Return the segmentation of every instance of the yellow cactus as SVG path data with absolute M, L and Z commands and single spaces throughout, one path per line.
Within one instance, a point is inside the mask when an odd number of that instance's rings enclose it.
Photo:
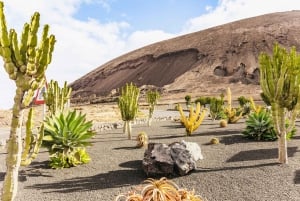
M 232 108 L 232 106 L 231 91 L 229 87 L 228 86 L 227 93 L 227 106 L 224 111 L 227 117 L 228 121 L 228 123 L 236 123 L 241 117 L 242 119 L 242 113 L 241 111 L 237 111 L 237 109 L 236 108 Z
M 201 107 L 199 101 L 196 106 L 196 110 L 195 111 L 192 105 L 190 108 L 189 115 L 187 118 L 185 115 L 181 106 L 182 105 L 178 105 L 179 113 L 180 111 L 181 121 L 184 126 L 185 126 L 187 135 L 190 136 L 192 133 L 193 132 L 198 129 L 198 128 L 202 123 L 206 114 L 206 110 L 203 110 L 201 113 Z
M 252 97 L 250 97 L 249 101 L 250 99 L 250 106 L 251 110 L 255 112 L 257 115 L 263 108 L 263 107 L 259 105 L 256 105 Z
M 140 132 L 142 133 L 139 133 L 136 139 L 137 141 L 137 145 L 135 145 L 139 148 L 143 147 L 147 147 L 148 143 L 148 137 L 146 133 L 144 132 Z

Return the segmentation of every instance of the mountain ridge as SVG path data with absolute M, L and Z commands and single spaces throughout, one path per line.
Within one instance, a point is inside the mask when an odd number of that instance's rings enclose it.
M 188 94 L 199 95 L 217 95 L 225 92 L 227 87 L 231 87 L 233 94 L 258 96 L 260 91 L 259 82 L 259 72 L 258 57 L 261 52 L 271 53 L 274 43 L 277 42 L 281 45 L 288 48 L 294 46 L 300 51 L 300 11 L 289 11 L 262 15 L 232 22 L 170 39 L 155 43 L 124 54 L 96 68 L 69 85 L 73 90 L 72 97 L 103 96 L 114 94 L 116 90 L 128 82 L 133 82 L 140 87 L 145 88 L 149 86 L 155 87 L 161 90 L 164 96 Z

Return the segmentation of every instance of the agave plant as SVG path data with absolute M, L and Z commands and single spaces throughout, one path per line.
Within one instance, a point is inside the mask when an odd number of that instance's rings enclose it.
M 261 140 L 276 140 L 277 136 L 275 132 L 271 116 L 270 116 L 269 112 L 265 111 L 266 110 L 262 110 L 257 113 L 253 113 L 249 115 L 248 119 L 246 121 L 246 129 L 242 132 L 244 136 L 250 139 Z
M 44 127 L 44 131 L 43 146 L 49 150 L 51 162 L 50 161 L 50 166 L 54 168 L 59 168 L 60 164 L 62 168 L 67 167 L 76 166 L 77 164 L 86 163 L 89 161 L 89 157 L 84 148 L 87 146 L 91 145 L 90 138 L 95 135 L 95 131 L 91 130 L 92 125 L 92 121 L 86 121 L 86 115 L 84 115 L 75 111 L 69 111 L 65 113 L 63 112 L 59 112 L 56 114 L 48 117 L 45 121 Z
M 144 181 L 147 185 L 143 188 L 141 195 L 142 193 L 143 199 L 145 201 L 170 201 L 168 200 L 176 201 L 180 201 L 180 196 L 177 190 L 179 189 L 177 185 L 172 181 L 164 177 L 160 178 L 162 179 L 157 180 L 150 178 Z

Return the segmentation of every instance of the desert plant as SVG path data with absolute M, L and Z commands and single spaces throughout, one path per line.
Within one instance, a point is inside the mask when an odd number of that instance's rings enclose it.
M 225 107 L 224 111 L 227 117 L 228 121 L 228 123 L 236 123 L 241 117 L 242 119 L 243 112 L 240 110 L 242 109 L 234 108 L 232 106 L 231 91 L 229 87 L 227 89 L 227 107 Z
M 151 90 L 146 93 L 147 101 L 149 105 L 149 109 L 148 122 L 148 126 L 151 126 L 152 119 L 155 107 L 159 98 L 160 98 L 160 94 L 157 90 L 153 91 Z
M 131 122 L 136 116 L 138 112 L 138 101 L 140 92 L 139 88 L 132 83 L 128 84 L 128 83 L 123 87 L 121 89 L 121 94 L 118 100 L 118 105 L 120 109 L 121 113 L 122 119 L 124 122 L 123 131 L 125 134 L 127 130 L 128 135 L 128 139 L 131 139 L 131 133 L 132 129 L 131 126 Z
M 26 123 L 26 133 L 24 141 L 24 149 L 22 153 L 21 160 L 21 164 L 22 166 L 26 166 L 30 165 L 32 161 L 36 158 L 40 148 L 41 147 L 44 134 L 44 125 L 42 122 L 38 132 L 36 133 L 33 132 L 33 110 L 34 112 L 33 108 L 30 108 L 28 113 L 28 117 Z
M 191 95 L 186 95 L 185 98 L 187 108 L 189 108 L 191 104 Z
M 18 175 L 21 159 L 22 145 L 21 138 L 21 132 L 24 110 L 31 102 L 33 98 L 35 90 L 43 86 L 44 82 L 45 72 L 51 60 L 54 47 L 55 39 L 54 35 L 48 36 L 49 26 L 47 25 L 44 26 L 42 35 L 39 45 L 37 36 L 39 25 L 40 14 L 36 11 L 31 18 L 30 24 L 24 23 L 23 32 L 19 43 L 16 31 L 11 28 L 8 34 L 3 6 L 4 7 L 2 0 L 0 3 L 0 54 L 4 61 L 4 69 L 8 74 L 10 79 L 15 81 L 16 87 L 11 125 L 10 136 L 8 140 L 7 147 L 6 166 L 7 168 L 3 184 L 2 195 L 2 201 L 14 200 L 17 193 Z
M 143 182 L 147 185 L 143 188 L 143 189 L 141 193 L 144 200 L 155 201 L 163 201 L 172 200 L 176 201 L 177 199 L 178 201 L 180 200 L 180 196 L 178 192 L 178 188 L 177 184 L 172 181 L 167 179 L 167 178 L 164 177 L 158 180 L 157 180 L 150 178 L 149 178 Z
M 67 86 L 67 82 L 64 83 L 64 87 L 60 88 L 57 81 L 51 80 L 48 85 L 47 90 L 44 94 L 44 96 L 45 104 L 47 105 L 49 113 L 51 114 L 55 114 L 58 111 L 63 111 L 70 98 L 71 93 L 72 89 L 71 88 Z
M 278 142 L 278 159 L 280 163 L 288 163 L 286 135 L 294 128 L 296 116 L 300 108 L 300 55 L 296 51 L 295 47 L 291 48 L 290 52 L 287 52 L 286 49 L 281 47 L 276 43 L 273 48 L 273 55 L 271 56 L 265 53 L 261 53 L 259 56 L 260 72 L 260 85 L 264 95 L 263 96 L 270 102 L 275 131 L 279 139 Z M 290 124 L 288 128 L 285 127 L 286 119 L 290 119 Z
M 220 127 L 225 128 L 223 127 L 227 127 L 228 123 L 228 120 L 226 119 L 221 119 L 219 123 Z
M 195 195 L 195 194 L 194 190 L 190 191 L 186 189 L 179 189 L 179 188 L 176 183 L 164 177 L 158 180 L 150 178 L 144 181 L 145 185 L 142 190 L 141 194 L 136 193 L 135 191 L 131 191 L 125 194 L 121 194 L 116 197 L 115 201 L 201 201 L 203 200 L 200 195 Z
M 180 200 L 183 201 L 203 201 L 203 200 L 200 195 L 195 195 L 195 191 L 193 190 L 194 191 L 190 191 L 186 189 L 179 189 L 178 192 L 180 196 Z
M 223 118 L 225 114 L 224 113 L 224 108 L 223 110 L 224 102 L 222 99 L 218 99 L 218 98 L 213 97 L 211 98 L 210 99 L 210 117 L 212 118 L 213 122 L 214 120 Z
M 146 133 L 144 132 L 142 132 L 138 134 L 136 139 L 137 141 L 137 145 L 136 145 L 138 148 L 143 147 L 147 147 L 148 143 L 148 137 Z
M 249 101 L 250 99 L 250 105 L 251 111 L 253 111 L 255 113 L 259 113 L 260 111 L 264 109 L 261 105 L 256 105 L 252 97 L 250 97 Z
M 212 144 L 219 144 L 219 139 L 215 137 L 211 139 L 210 142 Z
M 190 108 L 189 115 L 190 116 L 186 117 L 180 104 L 178 107 L 180 114 L 182 124 L 185 126 L 187 135 L 190 136 L 201 124 L 206 114 L 206 110 L 203 110 L 201 113 L 201 108 L 200 103 L 197 103 L 196 107 L 196 111 L 192 106 Z
M 258 112 L 251 113 L 246 121 L 246 127 L 242 134 L 249 139 L 260 140 L 272 141 L 277 139 L 277 136 L 275 132 L 272 120 L 270 113 L 264 110 L 262 110 Z
M 198 97 L 195 101 L 196 104 L 199 102 L 201 106 L 207 107 L 205 106 L 208 104 L 210 104 L 211 98 L 212 97 L 200 96 L 202 97 Z
M 76 111 L 68 111 L 66 112 L 58 112 L 54 115 L 48 116 L 45 121 L 44 126 L 44 136 L 42 145 L 48 149 L 50 154 L 51 164 L 56 164 L 53 168 L 58 168 L 57 164 L 66 164 L 60 168 L 75 166 L 79 164 L 90 160 L 79 160 L 81 159 L 88 158 L 87 154 L 84 150 L 85 147 L 91 145 L 90 138 L 94 136 L 95 132 L 91 129 L 92 125 L 92 121 L 86 121 L 85 115 L 81 114 Z M 66 161 L 66 163 L 63 162 Z

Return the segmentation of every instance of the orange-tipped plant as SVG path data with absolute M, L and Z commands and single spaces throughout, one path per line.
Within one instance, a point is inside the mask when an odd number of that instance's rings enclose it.
M 194 191 L 189 191 L 185 189 L 179 189 L 178 192 L 180 196 L 180 200 L 183 201 L 203 201 L 203 200 L 200 195 L 195 195 L 195 191 L 193 190 Z
M 150 178 L 146 180 L 145 181 L 144 183 L 148 184 L 143 188 L 142 192 L 143 200 L 148 201 L 170 201 L 168 200 L 180 201 L 180 196 L 178 192 L 178 186 L 173 182 L 164 177 L 160 178 L 162 179 L 157 180 Z

